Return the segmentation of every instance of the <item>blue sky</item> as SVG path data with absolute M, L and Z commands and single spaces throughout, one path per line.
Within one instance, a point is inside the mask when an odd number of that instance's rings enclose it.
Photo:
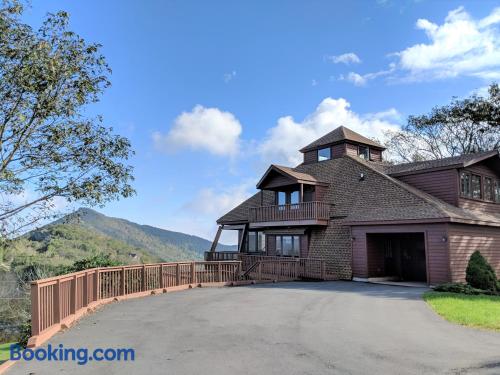
M 113 70 L 112 86 L 88 112 L 102 114 L 108 124 L 131 141 L 136 154 L 132 161 L 135 168 L 136 197 L 108 204 L 101 212 L 133 221 L 211 238 L 215 233 L 215 219 L 252 193 L 261 174 L 270 162 L 292 165 L 299 159 L 296 150 L 341 124 L 369 136 L 381 137 L 384 130 L 397 129 L 410 114 L 425 113 L 434 106 L 447 103 L 452 96 L 465 96 L 476 90 L 482 90 L 493 80 L 500 80 L 500 9 L 495 1 L 309 1 L 48 1 L 33 2 L 24 17 L 28 23 L 37 26 L 46 13 L 63 9 L 70 13 L 72 29 L 89 41 L 102 43 L 104 54 Z

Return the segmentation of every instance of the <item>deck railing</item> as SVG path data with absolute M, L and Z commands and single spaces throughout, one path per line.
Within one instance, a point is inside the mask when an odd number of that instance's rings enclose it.
M 43 279 L 32 282 L 31 289 L 32 336 L 37 337 L 47 332 L 69 324 L 92 307 L 98 304 L 118 298 L 164 291 L 170 288 L 180 287 L 208 283 L 222 283 L 239 281 L 241 272 L 241 262 L 237 261 L 227 262 L 191 262 L 165 263 L 116 267 L 97 268 L 51 278 Z M 32 346 L 37 344 L 32 342 Z
M 236 251 L 226 252 L 216 252 L 206 251 L 205 254 L 205 258 L 204 256 L 205 261 L 224 261 L 239 260 L 239 255 L 240 253 Z
M 330 212 L 330 204 L 324 202 L 315 201 L 311 202 L 305 202 L 294 204 L 277 205 L 257 207 L 253 207 L 249 209 L 249 222 L 273 222 L 288 221 L 311 220 L 328 220 Z
M 258 262 L 263 264 L 263 269 L 269 275 L 269 271 L 276 270 L 276 275 L 281 276 L 280 271 L 272 266 L 265 266 L 268 264 L 276 265 L 276 262 L 280 262 L 284 265 L 293 264 L 294 270 L 294 279 L 303 278 L 325 280 L 326 278 L 326 265 L 325 260 L 313 258 L 300 258 L 257 255 L 251 255 L 240 253 L 239 259 L 242 263 L 242 268 L 243 272 L 246 272 Z M 253 272 L 252 275 L 256 275 Z M 256 280 L 260 280 L 257 277 Z M 280 280 L 279 278 L 275 280 Z

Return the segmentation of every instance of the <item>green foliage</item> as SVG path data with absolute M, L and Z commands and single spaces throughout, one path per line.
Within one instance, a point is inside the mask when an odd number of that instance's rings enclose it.
M 475 295 L 484 294 L 485 292 L 484 290 L 475 288 L 465 283 L 446 283 L 438 285 L 434 288 L 435 291 L 440 292 L 456 293 L 468 295 Z
M 109 267 L 121 265 L 118 261 L 111 259 L 109 254 L 97 254 L 90 257 L 80 260 L 76 261 L 71 268 L 71 272 L 75 272 L 88 269 L 100 267 Z
M 488 97 L 482 97 L 475 94 L 465 99 L 454 98 L 450 104 L 433 108 L 429 114 L 409 117 L 408 122 L 400 131 L 389 131 L 387 135 L 389 139 L 387 146 L 400 159 L 407 162 L 442 158 L 450 156 L 456 156 L 475 152 L 486 151 L 500 148 L 500 92 L 500 87 L 495 83 L 490 85 Z
M 498 281 L 495 272 L 491 266 L 481 254 L 479 251 L 475 251 L 471 256 L 466 270 L 466 280 L 472 287 L 484 290 L 495 292 L 497 291 L 497 285 Z
M 14 233 L 39 220 L 53 215 L 53 199 L 59 197 L 71 202 L 79 201 L 89 205 L 101 205 L 110 200 L 131 196 L 135 192 L 130 184 L 132 177 L 132 168 L 124 163 L 132 154 L 130 143 L 126 138 L 113 134 L 112 129 L 104 125 L 101 117 L 93 118 L 86 117 L 88 105 L 98 101 L 101 94 L 110 84 L 108 77 L 111 71 L 101 53 L 99 44 L 89 43 L 69 29 L 69 15 L 63 11 L 48 15 L 37 31 L 21 21 L 23 6 L 15 0 L 4 1 L 0 7 L 0 192 L 4 196 L 24 194 L 29 187 L 30 195 L 38 194 L 25 203 L 18 203 L 15 199 L 3 201 L 0 205 L 0 228 L 4 235 Z

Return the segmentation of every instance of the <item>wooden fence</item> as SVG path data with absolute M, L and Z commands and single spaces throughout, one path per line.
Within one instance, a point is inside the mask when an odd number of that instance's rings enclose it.
M 302 278 L 324 280 L 326 279 L 326 265 L 325 260 L 313 258 L 303 258 L 285 257 L 258 255 L 251 255 L 240 253 L 239 259 L 242 261 L 242 270 L 246 272 L 253 267 L 256 268 L 255 264 L 258 262 L 262 263 L 262 269 L 268 277 L 271 277 L 272 271 L 276 271 L 276 276 L 282 277 L 291 274 L 290 271 L 286 271 L 287 268 L 293 268 L 293 279 L 298 279 Z M 251 275 L 256 275 L 253 270 Z M 282 280 L 279 278 L 274 278 L 277 280 Z M 263 280 L 258 278 L 255 280 Z
M 239 280 L 241 272 L 241 261 L 229 261 L 227 262 L 192 262 L 166 263 L 117 267 L 96 268 L 51 278 L 43 279 L 32 282 L 31 291 L 32 337 L 28 346 L 35 346 L 58 331 L 62 327 L 67 326 L 94 306 L 111 301 L 117 298 L 126 298 L 149 294 L 155 291 L 161 292 L 177 288 L 181 289 L 201 284 L 214 283 L 231 283 Z

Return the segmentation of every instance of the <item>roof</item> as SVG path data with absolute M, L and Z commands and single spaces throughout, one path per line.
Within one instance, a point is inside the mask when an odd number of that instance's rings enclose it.
M 309 151 L 317 148 L 331 144 L 338 143 L 345 141 L 352 141 L 352 142 L 364 144 L 381 149 L 385 149 L 385 147 L 380 144 L 353 131 L 343 126 L 337 128 L 318 139 L 301 149 L 300 151 L 303 152 Z
M 495 150 L 483 152 L 466 154 L 459 156 L 451 157 L 440 159 L 423 161 L 386 166 L 386 173 L 390 175 L 399 175 L 413 173 L 426 170 L 433 169 L 463 168 L 495 156 L 499 156 L 499 152 Z
M 289 168 L 291 172 L 308 175 L 318 180 L 329 184 L 323 199 L 332 204 L 331 216 L 336 219 L 348 225 L 359 225 L 370 222 L 400 222 L 404 221 L 419 222 L 430 222 L 451 221 L 500 226 L 500 215 L 474 211 L 454 206 L 409 185 L 387 174 L 380 165 L 353 156 L 346 156 L 325 161 L 320 163 L 302 164 L 294 168 Z M 261 197 L 259 192 L 229 212 L 218 220 L 219 224 L 238 222 L 248 222 L 248 208 L 261 205 L 261 198 L 263 206 L 275 204 L 273 192 L 264 190 Z M 365 179 L 359 179 L 362 172 Z
M 274 171 L 283 175 L 289 178 L 297 183 L 318 184 L 322 184 L 316 178 L 306 173 L 302 173 L 295 170 L 293 168 L 277 165 L 272 164 L 267 170 L 257 184 L 257 188 L 261 188 L 260 187 L 269 175 L 271 173 Z

